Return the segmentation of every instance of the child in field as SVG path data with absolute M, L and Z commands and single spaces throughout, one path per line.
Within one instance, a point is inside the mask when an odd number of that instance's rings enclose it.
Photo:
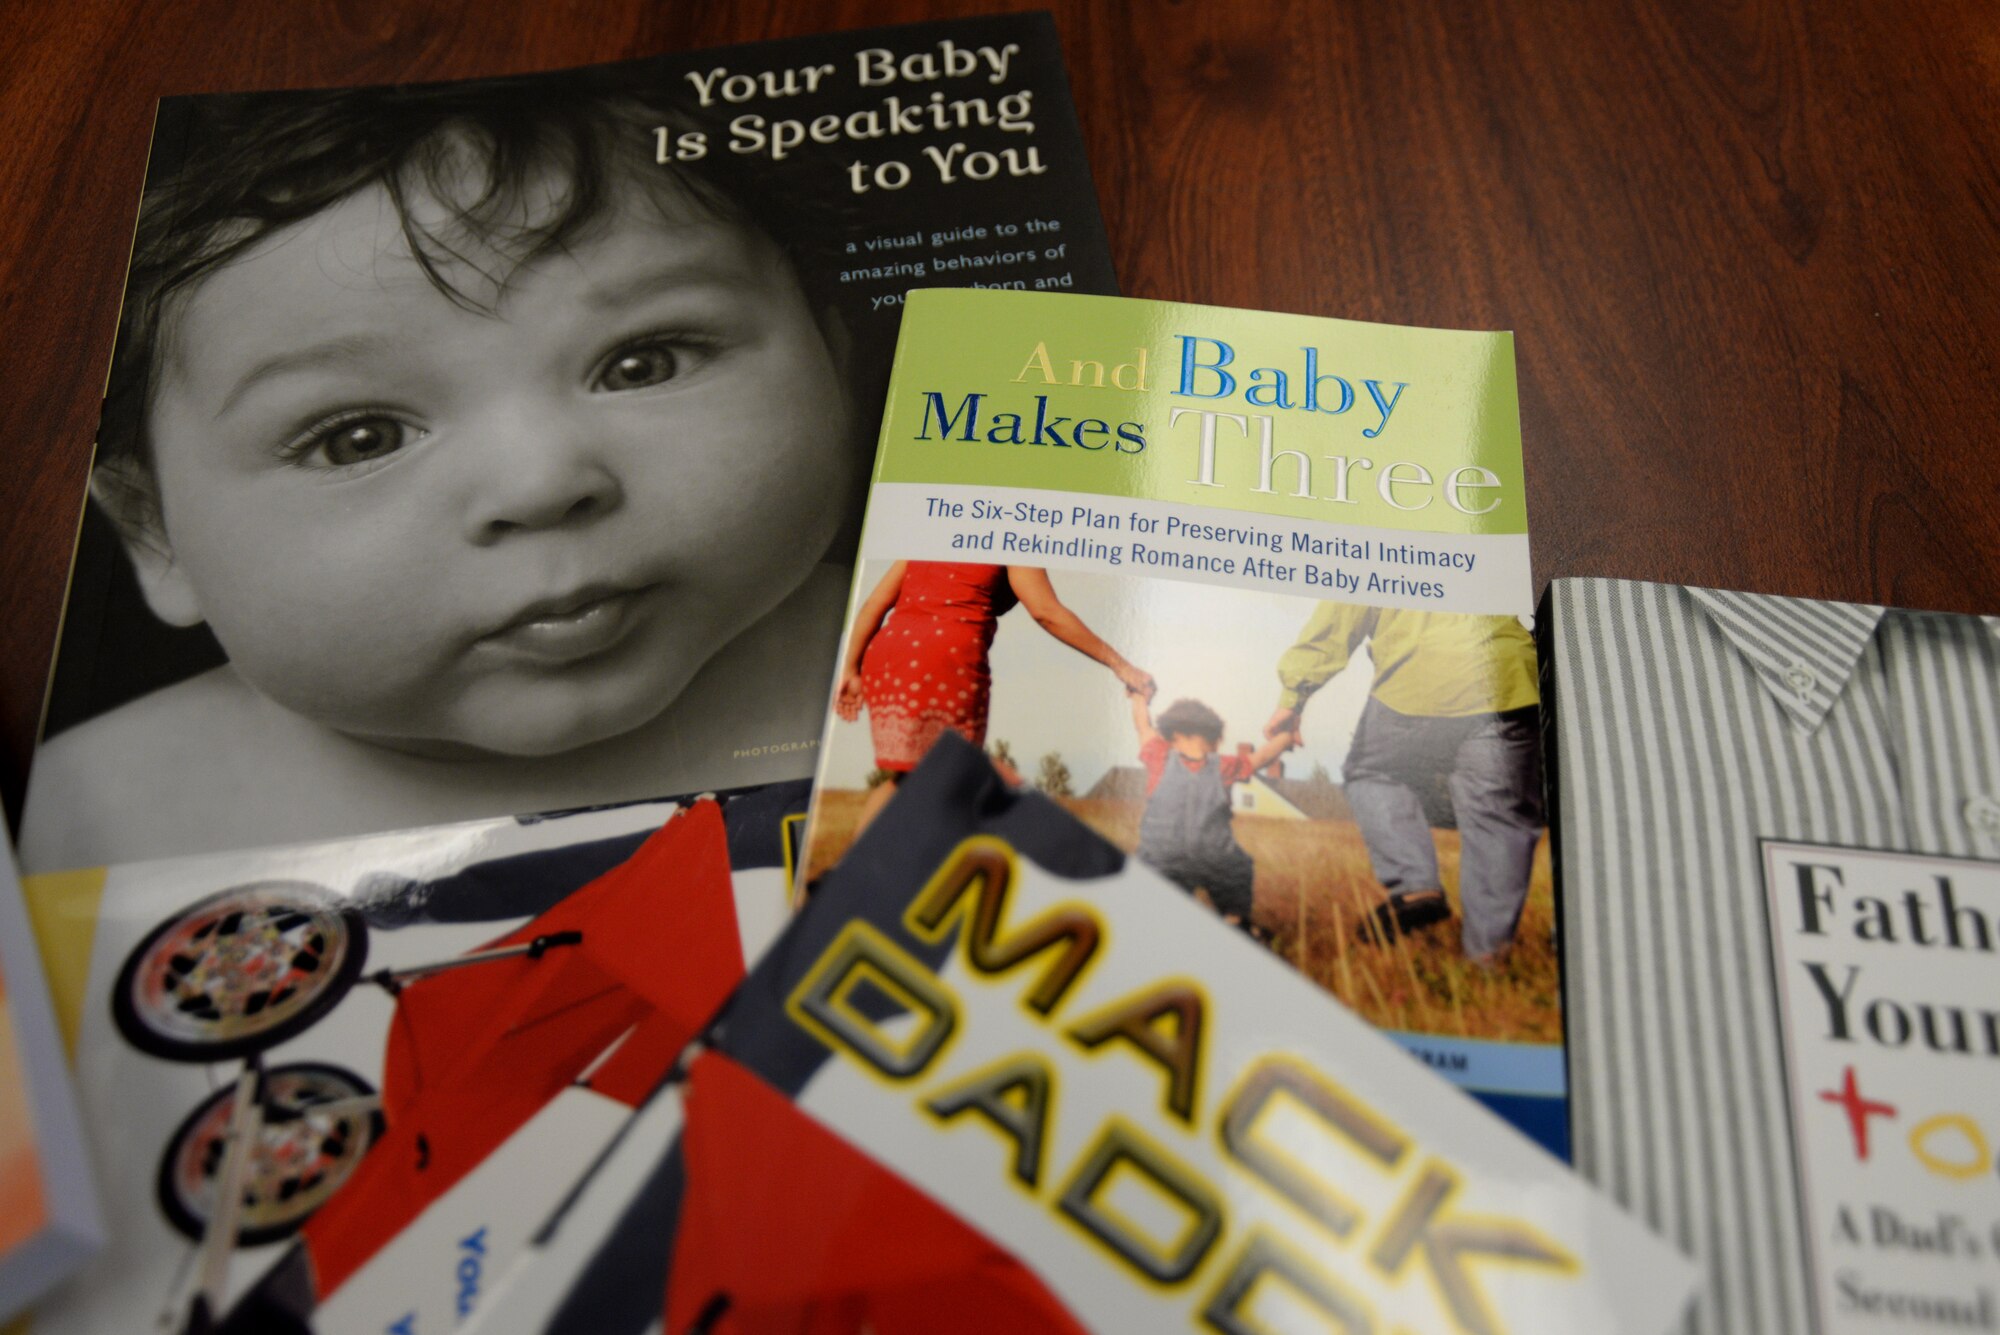
M 1218 755 L 1224 723 L 1210 707 L 1194 699 L 1178 699 L 1154 720 L 1145 697 L 1133 696 L 1132 709 L 1148 786 L 1148 802 L 1141 820 L 1137 856 L 1214 909 L 1228 922 L 1252 931 L 1254 862 L 1233 835 L 1231 790 L 1292 747 L 1290 735 L 1273 736 L 1251 755 Z
M 48 869 L 748 784 L 795 775 L 800 746 L 816 736 L 848 575 L 822 560 L 845 519 L 857 465 L 843 328 L 802 249 L 831 239 L 798 199 L 771 200 L 729 178 L 727 154 L 689 166 L 655 161 L 656 130 L 680 113 L 591 71 L 526 81 L 211 100 L 180 168 L 144 201 L 92 488 L 117 530 L 153 614 L 176 626 L 208 624 L 228 663 L 115 708 L 48 741 L 33 774 L 20 851 L 29 869 Z

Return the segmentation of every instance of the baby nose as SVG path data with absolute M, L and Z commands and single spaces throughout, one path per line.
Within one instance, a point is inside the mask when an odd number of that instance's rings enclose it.
M 618 508 L 624 496 L 619 479 L 603 455 L 573 423 L 516 418 L 496 426 L 476 453 L 479 472 L 468 516 L 469 538 L 482 545 L 516 533 L 587 523 Z

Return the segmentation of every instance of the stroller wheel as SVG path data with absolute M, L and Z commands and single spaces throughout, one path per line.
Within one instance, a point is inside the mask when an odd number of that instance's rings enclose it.
M 260 1052 L 310 1027 L 337 1003 L 359 976 L 367 952 L 367 926 L 359 913 L 343 906 L 325 889 L 305 882 L 265 882 L 236 887 L 203 899 L 158 926 L 128 955 L 113 989 L 113 1016 L 119 1030 L 138 1049 L 169 1060 L 207 1062 Z
M 274 1067 L 263 1073 L 265 1116 L 250 1150 L 235 1245 L 247 1247 L 277 1241 L 295 1232 L 344 1182 L 385 1127 L 370 1086 L 356 1074 L 331 1064 L 299 1063 Z M 170 1138 L 158 1169 L 157 1192 L 160 1206 L 174 1229 L 199 1242 L 216 1208 L 216 1194 L 223 1172 L 236 1087 L 230 1084 L 199 1105 Z

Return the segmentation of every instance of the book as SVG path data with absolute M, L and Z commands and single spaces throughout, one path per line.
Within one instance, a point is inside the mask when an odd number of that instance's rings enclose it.
M 1325 1330 L 1661 1332 L 1677 1327 L 1695 1270 L 1529 1140 L 1398 1052 L 1381 1034 L 1042 794 L 1011 787 L 969 742 L 946 734 L 748 976 L 696 1046 L 506 1273 L 471 1328 L 480 1335 L 634 1335 L 647 1330 L 807 1329 L 832 1333 Z
M 104 1228 L 91 1168 L 79 1130 L 75 1097 L 23 900 L 4 822 L 0 822 L 0 1322 L 8 1319 L 71 1273 L 103 1244 Z
M 884 379 L 906 289 L 937 283 L 1114 291 L 1111 267 L 1052 19 L 1031 13 L 798 38 L 555 73 L 432 85 L 172 97 L 160 103 L 62 635 L 20 834 L 23 867 L 41 873 L 787 780 L 810 775 Z
M 955 730 L 1172 880 L 1561 1155 L 1566 1144 L 1560 1001 L 1540 797 L 1530 571 L 1511 337 L 1111 298 L 1016 292 L 925 291 L 911 294 L 890 386 L 810 826 L 807 879 L 828 869 L 938 735 Z
M 2000 619 L 1606 579 L 1565 579 L 1552 584 L 1538 629 L 1544 637 L 1577 1167 L 1707 1268 L 1691 1330 L 1796 1333 L 1979 1328 L 1995 1323 L 2000 1126 L 2000 1019 L 1994 1008 L 2000 896 Z
M 669 1070 L 785 920 L 807 785 L 801 780 L 727 793 L 526 820 L 503 818 L 265 850 L 212 854 L 29 877 L 26 884 L 63 1029 L 73 1050 L 84 1126 L 116 1229 L 97 1258 L 35 1310 L 33 1334 L 113 1330 L 374 1332 L 452 1329 L 477 1311 L 489 1286 Z

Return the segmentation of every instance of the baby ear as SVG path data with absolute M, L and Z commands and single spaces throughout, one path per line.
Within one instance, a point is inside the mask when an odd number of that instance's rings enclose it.
M 90 495 L 116 530 L 150 609 L 160 620 L 177 627 L 192 627 L 205 621 L 192 586 L 176 561 L 163 525 L 157 484 L 144 464 L 122 459 L 98 462 L 92 470 Z

